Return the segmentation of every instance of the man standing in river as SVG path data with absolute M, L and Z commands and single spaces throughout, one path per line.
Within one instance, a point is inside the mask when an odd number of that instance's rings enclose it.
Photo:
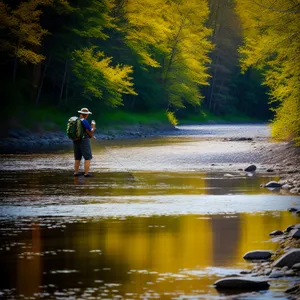
M 81 174 L 79 172 L 80 162 L 83 156 L 84 158 L 84 177 L 90 177 L 89 171 L 90 167 L 90 162 L 92 158 L 92 154 L 90 142 L 90 138 L 96 138 L 93 136 L 95 129 L 96 131 L 95 123 L 96 122 L 92 121 L 91 126 L 87 120 L 88 116 L 93 113 L 91 113 L 87 108 L 82 108 L 78 113 L 80 114 L 79 118 L 80 118 L 84 131 L 82 139 L 77 140 L 73 141 L 74 157 L 75 161 L 74 166 L 74 176 L 78 176 Z

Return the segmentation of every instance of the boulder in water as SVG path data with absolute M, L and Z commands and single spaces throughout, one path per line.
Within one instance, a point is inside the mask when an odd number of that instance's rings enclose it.
M 231 289 L 252 291 L 257 290 L 264 290 L 269 288 L 269 283 L 266 281 L 262 280 L 258 278 L 240 277 L 229 277 L 218 280 L 214 284 L 217 290 L 218 289 Z
M 250 251 L 246 253 L 243 257 L 244 259 L 249 260 L 261 260 L 268 259 L 272 256 L 273 252 L 269 250 L 257 250 L 255 251 Z

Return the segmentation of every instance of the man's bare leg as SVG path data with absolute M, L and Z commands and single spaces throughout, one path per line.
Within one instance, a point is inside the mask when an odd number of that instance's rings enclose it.
M 78 173 L 80 165 L 80 160 L 75 160 L 74 165 L 74 173 Z
M 84 174 L 88 174 L 90 167 L 90 160 L 85 160 L 84 163 Z

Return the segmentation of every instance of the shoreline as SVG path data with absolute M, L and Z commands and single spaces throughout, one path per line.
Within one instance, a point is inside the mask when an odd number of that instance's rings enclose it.
M 0 138 L 0 154 L 19 154 L 48 152 L 50 151 L 63 149 L 72 147 L 72 141 L 69 139 L 64 131 L 33 132 L 28 130 L 18 129 L 9 131 L 9 136 Z M 98 140 L 103 141 L 127 139 L 134 139 L 150 137 L 158 137 L 174 131 L 175 133 L 177 129 L 170 125 L 145 126 L 141 125 L 135 125 L 133 126 L 125 126 L 121 129 L 114 128 L 104 129 L 98 129 L 94 135 Z

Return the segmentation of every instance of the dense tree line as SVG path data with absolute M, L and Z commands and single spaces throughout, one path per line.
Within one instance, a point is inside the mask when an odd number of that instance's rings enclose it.
M 2 77 L 1 88 L 5 97 L 6 106 L 19 107 L 21 111 L 28 105 L 60 107 L 59 109 L 87 106 L 104 111 L 120 109 L 140 113 L 162 110 L 175 111 L 178 116 L 186 117 L 190 114 L 199 114 L 203 108 L 217 115 L 240 114 L 265 119 L 270 117 L 267 94 L 269 90 L 273 99 L 281 99 L 282 103 L 276 113 L 276 121 L 282 115 L 287 114 L 286 101 L 293 102 L 287 106 L 298 112 L 295 97 L 297 92 L 283 86 L 296 85 L 297 76 L 295 66 L 298 36 L 295 30 L 298 24 L 293 18 L 300 12 L 293 0 L 278 1 L 275 8 L 266 0 L 266 5 L 252 0 L 241 1 L 227 0 L 66 0 L 0 0 L 0 60 Z M 290 34 L 294 40 L 286 54 L 282 45 L 278 51 L 271 51 L 271 45 L 276 48 L 276 43 L 288 42 Z M 275 23 L 279 15 L 283 16 L 280 25 Z M 260 86 L 265 77 L 265 86 Z M 283 87 L 278 92 L 278 83 Z M 242 58 L 242 68 L 238 62 Z M 263 9 L 266 13 L 258 15 Z

